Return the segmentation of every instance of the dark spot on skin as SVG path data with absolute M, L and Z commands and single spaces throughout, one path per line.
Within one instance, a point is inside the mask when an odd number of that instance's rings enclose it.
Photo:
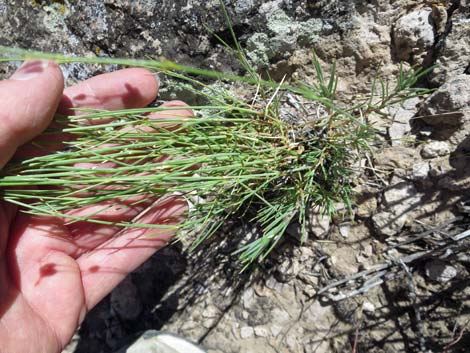
M 100 267 L 98 265 L 94 265 L 93 267 L 92 265 L 89 269 L 89 272 L 92 273 L 94 273 L 98 272 Z
M 75 100 L 84 100 L 88 97 L 84 94 L 79 94 L 75 96 L 74 99 Z
M 18 72 L 21 72 L 26 74 L 37 73 L 42 73 L 44 70 L 43 63 L 39 60 L 35 60 L 33 61 L 25 62 L 18 70 Z
M 43 265 L 40 269 L 40 276 L 43 277 L 51 276 L 57 273 L 56 266 L 54 263 L 48 263 L 50 264 Z
M 36 287 L 44 277 L 48 277 L 52 276 L 57 273 L 56 264 L 52 263 L 48 263 L 40 267 L 39 272 L 39 277 L 36 283 L 35 282 Z
M 125 83 L 125 88 L 127 92 L 126 93 L 122 95 L 122 101 L 125 107 L 126 106 L 133 106 L 132 102 L 138 101 L 141 99 L 142 95 L 138 88 L 135 87 L 128 83 Z

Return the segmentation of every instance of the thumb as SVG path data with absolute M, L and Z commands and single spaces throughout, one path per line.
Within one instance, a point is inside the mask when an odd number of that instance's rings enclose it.
M 33 60 L 24 63 L 8 80 L 0 81 L 0 169 L 11 158 L 18 147 L 27 142 L 42 132 L 50 123 L 61 99 L 64 86 L 63 74 L 57 64 L 51 61 Z

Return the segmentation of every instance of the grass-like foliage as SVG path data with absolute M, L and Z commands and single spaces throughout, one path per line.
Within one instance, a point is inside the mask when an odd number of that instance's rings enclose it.
M 65 216 L 70 210 L 111 200 L 142 200 L 142 196 L 181 194 L 192 203 L 185 221 L 176 227 L 181 234 L 192 234 L 195 246 L 214 234 L 229 217 L 244 217 L 262 228 L 261 236 L 237 250 L 246 266 L 266 256 L 284 235 L 289 224 L 295 220 L 301 225 L 303 240 L 307 237 L 308 210 L 315 209 L 325 214 L 334 214 L 336 203 L 341 202 L 351 208 L 351 190 L 354 183 L 354 167 L 367 151 L 375 135 L 374 128 L 366 123 L 365 117 L 371 113 L 383 113 L 387 105 L 425 92 L 412 86 L 427 71 L 417 70 L 401 71 L 393 88 L 377 78 L 370 97 L 347 106 L 336 101 L 337 78 L 334 64 L 327 76 L 314 55 L 313 62 L 317 75 L 317 84 L 310 86 L 300 83 L 290 85 L 261 79 L 252 69 L 244 77 L 186 67 L 170 62 L 100 58 L 79 58 L 1 48 L 5 60 L 21 60 L 38 57 L 53 59 L 59 62 L 84 62 L 146 67 L 171 76 L 188 89 L 201 96 L 207 104 L 203 106 L 192 106 L 195 117 L 176 116 L 160 121 L 148 118 L 147 113 L 166 110 L 162 107 L 114 111 L 91 111 L 86 115 L 57 118 L 61 131 L 75 136 L 62 150 L 8 164 L 0 176 L 1 198 L 21 206 L 25 212 L 42 215 Z M 236 82 L 243 94 L 243 98 L 224 88 L 222 82 Z M 119 226 L 165 227 L 122 222 Z M 220 83 L 213 85 L 202 82 L 201 77 L 216 79 Z M 107 223 L 91 215 L 84 218 L 91 222 Z M 236 51 L 244 65 L 248 64 L 239 47 Z M 83 221 L 83 217 L 68 217 L 68 222 Z M 94 163 L 94 168 L 84 168 L 82 163 Z M 58 133 L 52 128 L 45 133 Z M 47 143 L 37 147 L 47 149 Z

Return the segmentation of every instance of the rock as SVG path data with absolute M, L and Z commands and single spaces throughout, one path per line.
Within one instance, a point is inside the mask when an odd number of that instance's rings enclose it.
M 465 120 L 470 120 L 470 75 L 461 74 L 448 81 L 430 96 L 425 101 L 419 115 L 424 116 L 421 120 L 430 125 L 435 126 L 441 129 L 444 127 L 458 127 L 462 125 Z
M 239 0 L 234 2 L 234 11 L 238 14 L 245 14 L 251 11 L 255 5 L 254 0 Z
M 220 311 L 216 306 L 212 305 L 209 304 L 202 313 L 202 316 L 205 318 L 217 318 L 219 315 L 220 317 Z
M 255 302 L 254 290 L 251 288 L 247 288 L 243 293 L 241 299 L 242 297 L 242 302 L 245 309 L 249 309 L 254 305 L 256 301 Z
M 204 353 L 205 351 L 201 348 L 183 338 L 174 335 L 153 330 L 148 330 L 141 335 L 135 342 L 114 353 L 173 353 L 177 352 L 198 353 Z
M 412 183 L 399 181 L 388 188 L 386 190 L 384 193 L 384 200 L 387 206 L 396 208 L 398 205 L 401 208 L 405 208 L 409 207 L 412 201 L 418 201 L 420 198 L 416 198 L 417 192 L 416 188 Z
M 416 153 L 415 149 L 410 148 L 402 146 L 397 146 L 390 148 L 386 148 L 382 151 L 375 154 L 374 159 L 375 163 L 377 167 L 383 170 L 392 172 L 396 175 L 403 174 L 405 170 L 410 169 L 412 165 L 416 164 Z
M 428 162 L 421 162 L 423 163 L 418 163 L 412 166 L 411 174 L 410 177 L 412 180 L 419 181 L 425 180 L 428 176 L 431 169 L 431 168 Z
M 359 186 L 355 188 L 355 204 L 357 205 L 356 212 L 357 217 L 369 217 L 375 213 L 377 206 L 376 191 L 372 189 L 365 186 Z
M 292 335 L 287 335 L 284 341 L 286 345 L 289 349 L 291 351 L 295 351 L 297 347 L 297 340 L 296 336 Z
M 450 153 L 449 145 L 445 142 L 443 141 L 434 141 L 429 143 L 424 146 L 421 152 L 422 157 L 427 159 L 434 158 L 447 155 Z
M 269 336 L 269 332 L 267 328 L 262 326 L 258 326 L 254 327 L 254 332 L 255 336 L 260 337 L 267 337 Z
M 299 44 L 304 45 L 312 45 L 318 40 L 318 36 L 322 30 L 324 24 L 322 19 L 317 18 L 313 18 L 303 22 L 299 22 L 298 35 L 298 40 Z
M 432 61 L 432 50 L 435 39 L 434 28 L 431 17 L 432 11 L 430 8 L 422 8 L 411 12 L 399 18 L 395 24 L 393 34 L 396 56 L 401 60 L 408 61 L 413 64 L 421 66 L 429 66 Z
M 362 306 L 362 310 L 367 313 L 370 314 L 372 314 L 375 310 L 375 306 L 371 303 L 367 301 L 364 301 Z
M 390 138 L 392 146 L 397 146 L 402 144 L 402 139 L 411 131 L 410 120 L 418 111 L 417 106 L 421 100 L 417 97 L 393 105 L 388 108 L 388 114 L 392 120 L 392 124 L 388 129 L 388 134 Z
M 247 326 L 240 328 L 240 336 L 242 339 L 246 339 L 251 338 L 254 336 L 254 331 L 253 327 Z
M 397 215 L 391 212 L 385 211 L 378 213 L 372 217 L 373 224 L 374 228 L 379 234 L 387 236 L 393 236 L 399 233 L 405 224 L 407 219 L 407 216 L 403 214 L 401 215 Z
M 454 77 L 465 73 L 470 61 L 470 22 L 467 14 L 459 13 L 457 9 L 451 18 L 451 32 L 441 40 L 437 45 L 436 66 L 430 76 L 431 81 L 434 85 L 439 86 L 450 80 Z
M 384 198 L 385 204 L 382 211 L 372 217 L 374 228 L 380 235 L 392 236 L 398 234 L 406 223 L 414 209 L 420 204 L 421 196 L 412 183 L 402 181 L 396 177 L 391 180 L 391 185 L 384 193 Z
M 440 260 L 431 260 L 426 263 L 425 268 L 425 272 L 427 277 L 432 280 L 439 282 L 444 283 L 448 282 L 457 276 L 457 272 L 456 268 L 445 262 Z
M 279 266 L 276 268 L 275 275 L 276 280 L 282 283 L 287 283 L 294 279 L 298 275 L 302 268 L 298 258 L 295 256 L 286 256 Z
M 347 238 L 349 235 L 349 233 L 351 225 L 350 223 L 343 223 L 338 226 L 339 232 L 342 237 Z
M 330 229 L 331 220 L 329 216 L 321 214 L 315 209 L 309 211 L 308 228 L 311 233 L 318 238 L 324 238 L 328 233 Z
M 282 327 L 278 325 L 272 325 L 271 327 L 270 325 L 270 330 L 271 334 L 273 337 L 277 337 L 281 332 L 282 331 Z
M 132 280 L 130 276 L 125 278 L 111 294 L 110 299 L 111 308 L 118 314 L 121 319 L 126 320 L 133 320 L 138 317 L 142 310 L 142 303 L 137 289 Z

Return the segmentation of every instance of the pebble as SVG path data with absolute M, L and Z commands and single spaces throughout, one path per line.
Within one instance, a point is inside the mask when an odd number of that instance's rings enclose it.
M 457 269 L 446 262 L 439 260 L 431 260 L 426 263 L 425 268 L 425 272 L 427 277 L 432 280 L 437 282 L 444 283 L 448 282 L 457 276 Z
M 371 303 L 367 301 L 364 301 L 362 306 L 362 310 L 367 313 L 373 313 L 375 310 L 375 306 Z
M 273 337 L 277 337 L 281 332 L 282 331 L 282 327 L 277 325 L 274 325 L 270 327 L 271 334 Z
M 424 158 L 429 159 L 447 155 L 450 153 L 449 145 L 446 142 L 442 141 L 434 141 L 429 143 L 424 146 L 421 152 L 421 156 Z
M 240 331 L 240 336 L 242 339 L 246 339 L 251 338 L 254 336 L 254 331 L 253 327 L 247 326 L 243 327 L 242 327 Z
M 260 326 L 256 326 L 254 329 L 254 334 L 259 337 L 265 337 L 269 336 L 269 332 L 266 327 Z
M 426 179 L 431 169 L 429 164 L 428 162 L 424 162 L 422 163 L 418 163 L 413 165 L 411 173 L 411 179 L 417 181 Z

